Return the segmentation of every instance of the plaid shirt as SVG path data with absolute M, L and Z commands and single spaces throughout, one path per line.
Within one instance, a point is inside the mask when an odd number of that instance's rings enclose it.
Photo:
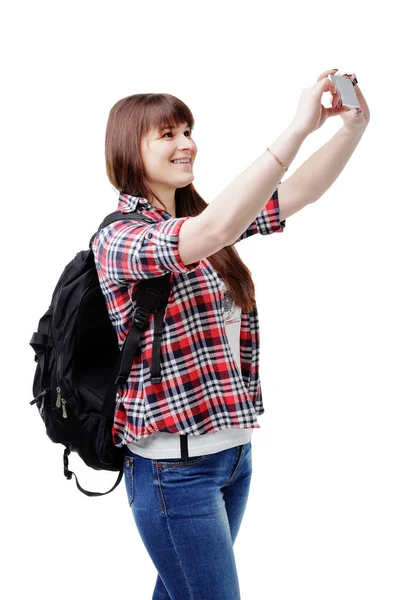
M 118 208 L 121 212 L 142 211 L 144 215 L 157 221 L 155 225 L 126 220 L 107 225 L 95 236 L 92 247 L 101 289 L 121 348 L 130 328 L 136 303 L 137 284 L 141 279 L 171 274 L 171 292 L 165 314 L 161 345 L 161 383 L 152 385 L 150 378 L 155 313 L 150 314 L 150 319 L 140 341 L 140 349 L 134 358 L 129 378 L 117 391 L 113 433 L 114 444 L 118 447 L 160 431 L 178 434 L 199 435 L 229 428 L 260 428 L 256 416 L 264 413 L 259 372 L 259 326 L 257 308 L 248 313 L 241 313 L 240 340 L 241 372 L 238 368 L 225 332 L 223 307 L 224 283 L 207 258 L 184 266 L 178 251 L 179 231 L 184 221 L 190 217 L 174 218 L 165 210 L 152 206 L 146 199 L 126 194 L 119 194 Z M 258 233 L 263 235 L 283 231 L 285 221 L 279 222 L 278 187 L 258 216 L 241 235 L 236 242 Z

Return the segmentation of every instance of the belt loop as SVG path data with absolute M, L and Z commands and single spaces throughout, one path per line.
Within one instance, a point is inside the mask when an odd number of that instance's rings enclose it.
M 180 441 L 181 459 L 184 460 L 188 460 L 189 456 L 188 451 L 188 441 L 187 436 L 186 434 L 182 434 L 181 436 L 180 434 Z

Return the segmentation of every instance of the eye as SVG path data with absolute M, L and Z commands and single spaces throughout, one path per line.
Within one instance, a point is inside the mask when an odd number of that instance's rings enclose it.
M 164 136 L 170 134 L 172 135 L 172 132 L 170 131 L 169 131 L 162 136 L 162 137 L 166 137 Z M 189 134 L 190 137 L 191 135 L 191 129 L 190 131 L 189 129 L 184 132 Z

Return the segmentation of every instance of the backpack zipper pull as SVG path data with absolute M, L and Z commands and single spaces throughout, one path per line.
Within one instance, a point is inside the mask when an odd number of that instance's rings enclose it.
M 61 398 L 62 406 L 62 410 L 63 418 L 67 418 L 66 405 L 65 407 L 66 401 L 64 398 Z
M 61 407 L 61 388 L 59 387 L 56 388 L 57 392 L 56 407 L 59 408 Z

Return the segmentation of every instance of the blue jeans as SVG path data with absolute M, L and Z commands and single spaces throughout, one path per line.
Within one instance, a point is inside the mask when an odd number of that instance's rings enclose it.
M 252 472 L 252 447 L 250 442 L 212 454 L 190 457 L 186 462 L 179 458 L 162 460 L 145 458 L 126 449 L 124 464 L 124 477 L 128 500 L 141 538 L 158 573 L 152 600 L 241 600 L 233 547 L 246 508 Z

